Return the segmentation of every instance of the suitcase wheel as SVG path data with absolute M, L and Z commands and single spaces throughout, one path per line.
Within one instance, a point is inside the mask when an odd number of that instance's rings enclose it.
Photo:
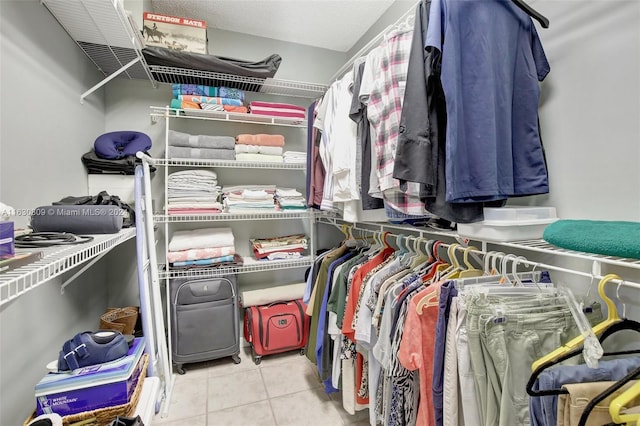
M 261 362 L 262 357 L 261 356 L 258 356 L 254 357 L 254 363 L 257 365 L 259 365 Z
M 184 375 L 186 371 L 184 369 L 182 365 L 183 364 L 176 364 L 175 366 L 178 373 L 178 374 L 183 375 Z
M 306 348 L 302 348 L 301 350 L 300 348 L 300 355 L 303 356 L 306 354 Z
M 232 354 L 232 359 L 234 363 L 235 364 L 239 364 L 241 361 L 239 354 L 234 354 L 233 356 Z

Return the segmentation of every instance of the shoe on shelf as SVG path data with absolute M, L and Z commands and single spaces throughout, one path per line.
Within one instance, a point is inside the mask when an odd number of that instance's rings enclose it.
M 99 364 L 115 360 L 124 356 L 128 353 L 129 346 L 124 336 L 120 332 L 112 330 L 100 330 L 96 332 L 87 331 L 77 334 L 71 339 L 65 342 L 62 349 L 59 354 L 58 363 L 58 371 L 64 371 L 73 370 L 86 366 Z

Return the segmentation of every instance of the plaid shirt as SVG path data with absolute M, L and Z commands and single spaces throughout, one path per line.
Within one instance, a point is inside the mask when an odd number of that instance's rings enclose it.
M 374 148 L 376 152 L 377 165 L 377 172 L 385 201 L 396 210 L 406 214 L 415 215 L 428 215 L 419 197 L 420 184 L 411 182 L 401 187 L 400 182 L 392 177 L 399 134 L 400 124 L 413 32 L 409 31 L 397 31 L 386 37 L 382 44 L 379 76 L 374 85 L 368 105 L 368 117 L 374 130 Z

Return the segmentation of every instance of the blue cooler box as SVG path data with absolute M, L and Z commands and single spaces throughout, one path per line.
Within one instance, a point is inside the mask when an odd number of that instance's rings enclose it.
M 37 403 L 36 414 L 56 413 L 65 416 L 128 403 L 135 389 L 143 366 L 142 357 L 145 345 L 143 338 L 135 338 L 126 356 L 111 362 L 84 367 L 71 372 L 59 373 L 48 373 L 35 387 L 35 394 Z

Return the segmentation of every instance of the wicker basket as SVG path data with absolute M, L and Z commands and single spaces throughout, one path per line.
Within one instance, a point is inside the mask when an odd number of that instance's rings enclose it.
M 141 359 L 142 361 L 142 368 L 135 388 L 129 403 L 120 405 L 83 412 L 63 417 L 63 426 L 107 426 L 118 416 L 132 417 L 134 413 L 141 394 L 144 380 L 146 376 L 148 361 L 148 354 L 143 354 Z M 22 426 L 27 426 L 35 417 L 35 411 L 26 421 Z

